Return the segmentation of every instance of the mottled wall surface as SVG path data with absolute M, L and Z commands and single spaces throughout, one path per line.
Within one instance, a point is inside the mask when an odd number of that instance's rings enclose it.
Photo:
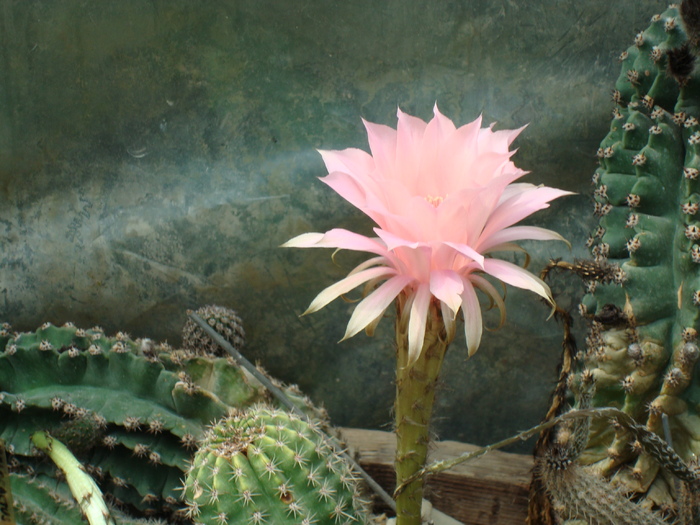
M 531 124 L 517 141 L 516 163 L 533 172 L 529 180 L 580 192 L 580 196 L 560 200 L 530 222 L 562 231 L 575 245 L 572 253 L 559 243 L 525 245 L 533 255 L 532 269 L 539 270 L 550 257 L 585 256 L 583 242 L 591 225 L 590 177 L 595 167 L 595 151 L 609 124 L 610 91 L 620 68 L 615 58 L 665 5 L 658 1 L 490 0 L 275 0 L 198 2 L 181 0 L 60 1 L 3 0 L 0 13 L 0 318 L 25 331 L 47 321 L 95 325 L 177 343 L 187 308 L 212 303 L 233 307 L 245 318 L 249 355 L 284 380 L 298 383 L 316 400 L 326 404 L 337 424 L 378 428 L 390 422 L 393 369 L 391 322 L 388 318 L 373 339 L 362 334 L 338 345 L 353 306 L 340 301 L 309 317 L 298 317 L 318 291 L 344 275 L 361 256 L 341 253 L 334 266 L 327 251 L 279 249 L 278 245 L 298 233 L 342 227 L 369 232 L 370 222 L 315 178 L 325 173 L 316 148 L 367 147 L 361 118 L 394 126 L 396 107 L 428 119 L 437 100 L 442 111 L 461 125 L 481 114 L 505 128 Z M 468 363 L 462 338 L 451 346 L 437 421 L 440 436 L 485 444 L 535 423 L 545 410 L 560 347 L 560 330 L 534 295 L 508 290 L 508 325 L 485 336 L 481 349 Z M 575 306 L 582 291 L 574 280 L 563 279 L 554 284 L 564 304 Z

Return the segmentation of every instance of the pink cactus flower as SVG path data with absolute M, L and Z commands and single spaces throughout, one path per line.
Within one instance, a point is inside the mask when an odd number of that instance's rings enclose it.
M 372 154 L 353 148 L 340 151 L 320 151 L 329 174 L 320 179 L 374 221 L 376 237 L 368 237 L 343 229 L 333 229 L 325 233 L 305 233 L 290 240 L 282 246 L 347 249 L 367 252 L 376 255 L 353 269 L 348 276 L 325 289 L 314 299 L 305 313 L 317 311 L 338 297 L 364 284 L 369 292 L 355 308 L 342 340 L 353 336 L 363 329 L 373 330 L 386 309 L 402 291 L 410 296 L 408 327 L 409 362 L 414 362 L 420 354 L 426 329 L 426 318 L 431 301 L 438 301 L 448 334 L 454 334 L 454 323 L 461 308 L 469 356 L 478 350 L 483 329 L 481 312 L 476 290 L 482 291 L 498 305 L 503 319 L 505 310 L 502 298 L 484 274 L 516 287 L 531 290 L 552 303 L 551 291 L 543 281 L 517 265 L 491 257 L 492 252 L 522 250 L 513 240 L 566 240 L 555 232 L 534 226 L 514 226 L 518 221 L 548 206 L 550 201 L 572 192 L 515 181 L 527 173 L 513 164 L 509 147 L 523 129 L 494 131 L 492 126 L 481 129 L 481 118 L 458 128 L 434 106 L 434 118 L 428 123 L 399 111 L 397 129 L 364 121 Z

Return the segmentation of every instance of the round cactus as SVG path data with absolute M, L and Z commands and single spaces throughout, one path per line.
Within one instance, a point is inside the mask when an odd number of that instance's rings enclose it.
M 245 333 L 243 327 L 242 320 L 234 310 L 220 306 L 210 305 L 194 311 L 230 343 L 235 349 L 239 350 L 245 345 Z M 229 355 L 207 336 L 189 317 L 182 330 L 183 347 L 188 350 L 200 355 L 216 355 L 225 357 Z
M 358 479 L 346 462 L 327 443 L 325 437 L 318 429 L 290 413 L 260 406 L 244 411 L 238 411 L 229 417 L 222 419 L 210 428 L 188 471 L 185 483 L 185 497 L 190 516 L 196 523 L 207 524 L 241 523 L 308 524 L 349 524 L 366 523 L 367 517 L 366 505 L 360 495 Z

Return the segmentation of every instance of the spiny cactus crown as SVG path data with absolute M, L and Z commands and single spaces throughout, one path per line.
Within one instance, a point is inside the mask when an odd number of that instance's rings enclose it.
M 185 498 L 189 508 L 189 514 L 196 523 L 213 524 L 234 523 L 312 524 L 354 524 L 366 522 L 366 506 L 361 497 L 357 477 L 343 459 L 334 452 L 318 429 L 293 414 L 263 407 L 259 407 L 243 412 L 238 412 L 218 422 L 207 431 L 205 439 L 195 456 L 185 482 Z

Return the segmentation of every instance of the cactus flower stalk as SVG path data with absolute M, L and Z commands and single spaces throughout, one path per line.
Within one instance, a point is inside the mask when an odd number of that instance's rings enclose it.
M 565 240 L 558 234 L 540 227 L 514 225 L 535 212 L 549 206 L 549 202 L 571 192 L 516 181 L 527 173 L 513 165 L 511 145 L 522 129 L 494 131 L 492 126 L 481 128 L 481 118 L 458 128 L 435 107 L 434 116 L 428 123 L 399 111 L 397 129 L 364 121 L 372 154 L 356 149 L 320 152 L 330 174 L 320 179 L 374 221 L 376 237 L 368 237 L 343 229 L 300 235 L 285 243 L 284 247 L 350 249 L 375 255 L 317 295 L 305 313 L 315 312 L 342 295 L 364 284 L 365 296 L 352 313 L 343 340 L 353 336 L 363 329 L 370 335 L 390 304 L 396 303 L 397 385 L 395 412 L 398 444 L 396 465 L 398 485 L 425 465 L 435 386 L 446 350 L 455 335 L 458 312 L 462 313 L 469 357 L 479 348 L 483 326 L 477 289 L 491 299 L 500 309 L 502 323 L 506 315 L 502 298 L 486 275 L 510 285 L 530 290 L 552 303 L 551 291 L 543 281 L 516 265 L 490 256 L 493 252 L 522 251 L 514 240 Z M 397 495 L 398 525 L 419 524 L 423 481 L 417 481 Z

